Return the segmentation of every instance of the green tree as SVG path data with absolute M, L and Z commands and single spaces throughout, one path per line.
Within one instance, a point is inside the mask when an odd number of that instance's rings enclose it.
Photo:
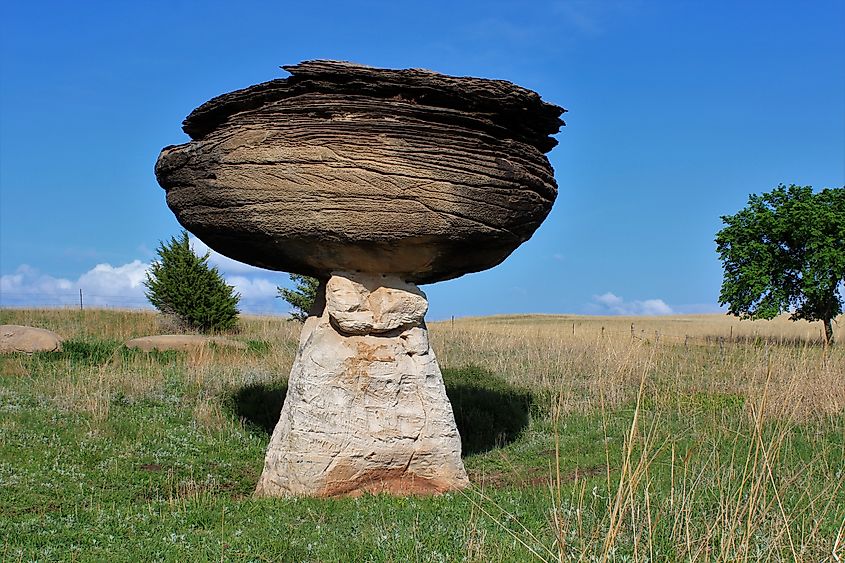
M 791 311 L 791 320 L 823 321 L 826 342 L 833 344 L 832 320 L 843 311 L 842 287 L 845 282 L 845 188 L 826 189 L 814 194 L 811 186 L 780 185 L 771 192 L 750 196 L 746 207 L 736 214 L 721 217 L 725 227 L 717 233 L 715 243 L 725 272 L 720 296 L 720 305 L 728 305 L 729 314 L 747 318 L 770 319 L 786 311 Z
M 175 317 L 184 327 L 205 332 L 228 331 L 236 326 L 238 313 L 237 307 L 240 297 L 225 281 L 216 268 L 208 265 L 209 252 L 202 256 L 196 255 L 190 247 L 188 233 L 183 230 L 178 238 L 172 237 L 168 243 L 161 242 L 157 251 L 159 259 L 152 263 L 144 284 L 147 289 L 146 295 L 151 304 L 164 314 Z
M 289 274 L 290 279 L 294 282 L 296 288 L 292 289 L 277 287 L 278 295 L 291 305 L 294 309 L 291 314 L 291 318 L 303 322 L 306 320 L 314 304 L 316 297 L 319 284 L 319 280 L 311 277 L 297 274 Z

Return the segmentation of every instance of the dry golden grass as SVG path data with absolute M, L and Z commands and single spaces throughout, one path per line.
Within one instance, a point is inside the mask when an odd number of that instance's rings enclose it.
M 522 315 L 459 319 L 429 324 L 432 343 L 442 367 L 481 366 L 532 392 L 548 407 L 561 400 L 563 411 L 588 411 L 601 403 L 611 407 L 634 398 L 643 370 L 649 368 L 648 384 L 654 399 L 683 409 L 685 398 L 694 393 L 736 394 L 745 397 L 758 396 L 768 377 L 768 415 L 817 416 L 840 412 L 845 408 L 845 322 L 841 317 L 835 326 L 840 345 L 827 350 L 819 344 L 819 323 L 791 322 L 785 316 L 769 321 L 743 321 L 724 315 L 648 317 L 596 317 L 557 315 Z M 270 353 L 257 354 L 223 348 L 201 348 L 187 355 L 185 368 L 189 381 L 210 395 L 224 387 L 251 382 L 267 382 L 287 377 L 293 362 L 301 325 L 276 316 L 242 316 L 235 339 L 265 343 Z M 0 324 L 22 324 L 52 329 L 67 339 L 122 340 L 162 332 L 156 313 L 146 311 L 49 309 L 7 309 L 0 311 Z M 95 392 L 105 400 L 108 388 L 130 398 L 152 392 L 164 383 L 160 365 L 142 354 L 128 361 L 117 354 L 106 366 L 99 367 L 96 373 L 79 373 L 56 394 L 81 405 L 80 393 Z M 89 409 L 95 409 L 100 399 L 91 398 Z M 90 381 L 104 382 L 95 391 Z
M 0 324 L 13 324 L 38 327 L 54 331 L 65 339 L 78 339 L 87 337 L 101 339 L 127 340 L 133 338 L 158 333 L 159 316 L 154 312 L 139 310 L 91 309 L 81 310 L 69 308 L 46 308 L 42 309 L 0 309 Z
M 652 318 L 545 316 L 521 316 L 460 319 L 430 324 L 433 345 L 442 366 L 480 365 L 547 398 L 563 396 L 564 410 L 593 410 L 601 401 L 611 406 L 634 398 L 643 370 L 648 366 L 648 384 L 656 400 L 677 403 L 677 408 L 683 408 L 683 399 L 693 393 L 737 394 L 747 397 L 759 396 L 771 368 L 768 385 L 769 405 L 768 414 L 819 415 L 841 412 L 845 406 L 845 344 L 827 349 L 812 337 L 811 323 L 790 321 L 783 317 L 770 321 L 741 321 L 721 315 Z M 841 318 L 837 329 L 844 342 L 843 323 Z

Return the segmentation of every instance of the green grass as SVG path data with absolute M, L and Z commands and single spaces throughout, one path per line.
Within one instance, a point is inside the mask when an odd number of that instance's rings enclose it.
M 659 386 L 644 385 L 638 399 L 571 412 L 540 407 L 532 392 L 478 366 L 443 371 L 462 436 L 466 466 L 475 485 L 468 491 L 427 498 L 364 497 L 353 499 L 255 499 L 251 495 L 263 465 L 264 452 L 286 389 L 283 379 L 218 383 L 225 369 L 213 363 L 193 367 L 186 353 L 142 353 L 127 349 L 117 340 L 86 338 L 67 341 L 61 354 L 0 357 L 0 550 L 4 560 L 161 561 L 518 561 L 567 559 L 738 560 L 821 560 L 831 554 L 845 514 L 845 417 L 842 413 L 801 420 L 760 415 L 765 403 L 729 393 L 699 392 L 668 394 Z M 244 354 L 270 357 L 272 346 L 257 339 Z

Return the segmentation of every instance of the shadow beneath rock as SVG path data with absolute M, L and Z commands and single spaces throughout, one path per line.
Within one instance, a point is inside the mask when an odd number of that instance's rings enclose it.
M 287 382 L 280 382 L 271 384 L 259 383 L 251 384 L 236 390 L 227 397 L 226 405 L 231 412 L 235 416 L 247 426 L 264 433 L 271 435 L 279 419 L 282 408 L 287 391 Z
M 482 453 L 511 443 L 528 424 L 532 399 L 530 393 L 514 387 L 485 370 L 475 367 L 466 367 L 459 369 L 444 369 L 443 373 L 447 394 L 451 403 L 461 438 L 463 455 Z M 287 382 L 269 384 L 257 383 L 237 389 L 228 396 L 226 402 L 229 411 L 248 427 L 271 436 L 280 415 L 287 390 Z
M 514 441 L 528 424 L 532 400 L 531 394 L 521 389 L 514 387 L 485 370 L 474 366 L 464 368 L 443 370 L 447 394 L 452 405 L 458 430 L 461 436 L 463 455 L 479 454 L 506 445 Z

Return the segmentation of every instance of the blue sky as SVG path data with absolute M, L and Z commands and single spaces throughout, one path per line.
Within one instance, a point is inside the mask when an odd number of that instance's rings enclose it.
M 737 212 L 751 194 L 770 190 L 780 182 L 825 187 L 845 186 L 845 4 L 841 2 L 682 2 L 630 1 L 432 2 L 5 2 L 0 9 L 0 277 L 0 305 L 73 303 L 81 286 L 92 305 L 139 306 L 145 302 L 140 281 L 159 241 L 176 234 L 179 228 L 154 178 L 153 166 L 161 147 L 186 141 L 179 124 L 191 110 L 214 95 L 286 75 L 277 66 L 315 58 L 333 58 L 392 68 L 421 67 L 449 74 L 506 79 L 539 92 L 547 100 L 568 108 L 558 146 L 549 155 L 560 189 L 552 213 L 533 238 L 495 269 L 424 287 L 431 300 L 430 318 L 514 312 L 631 314 L 716 311 L 721 275 L 713 241 L 722 215 Z M 216 256 L 212 259 L 243 294 L 244 310 L 285 312 L 288 308 L 274 296 L 276 285 L 288 284 L 286 273 L 259 271 Z

